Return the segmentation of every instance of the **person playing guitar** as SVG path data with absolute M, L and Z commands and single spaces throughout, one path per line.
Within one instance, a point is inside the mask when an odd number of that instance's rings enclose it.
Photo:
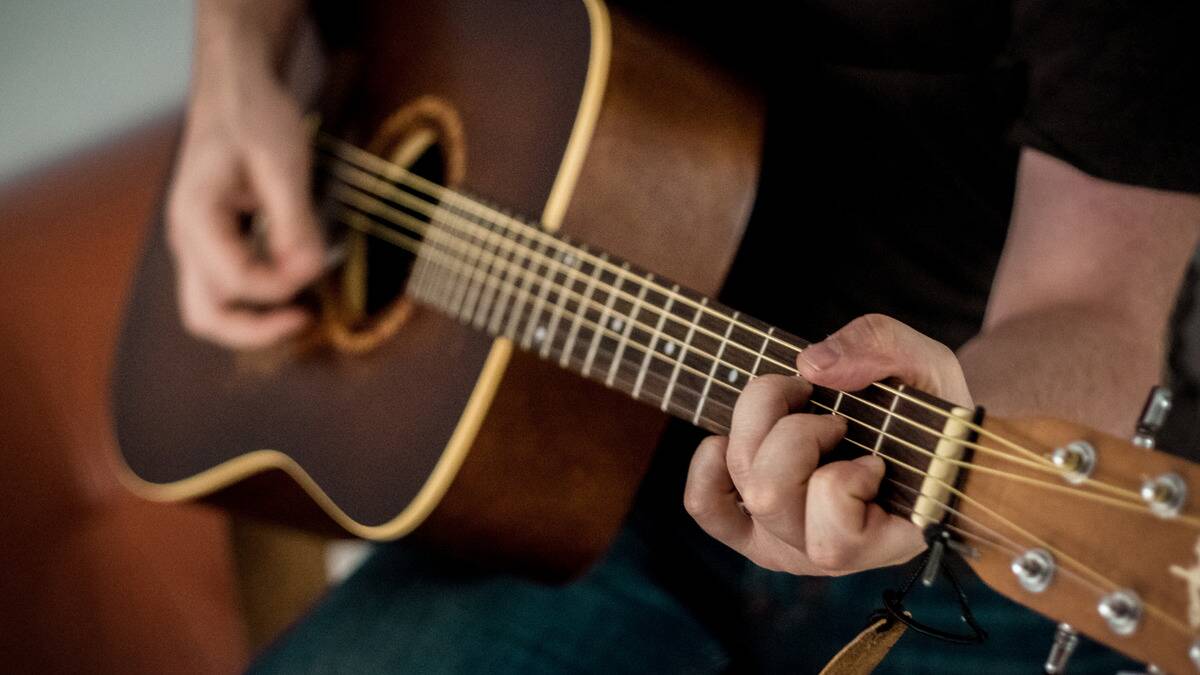
M 801 377 L 763 376 L 749 384 L 735 406 L 730 434 L 702 439 L 681 427 L 669 430 L 625 530 L 606 558 L 584 577 L 560 588 L 457 568 L 403 542 L 380 547 L 366 565 L 257 662 L 256 672 L 553 672 L 636 672 L 813 671 L 855 632 L 889 578 L 875 572 L 826 582 L 814 580 L 898 565 L 926 548 L 918 528 L 874 503 L 885 465 L 877 456 L 817 464 L 847 430 L 840 417 L 800 413 L 813 385 L 851 391 L 890 377 L 963 406 L 985 403 L 990 413 L 1047 413 L 1127 436 L 1145 392 L 1158 378 L 1167 321 L 1177 287 L 1200 236 L 1199 65 L 1184 37 L 1187 9 L 1144 4 L 1033 0 L 934 4 L 906 0 L 892 3 L 802 2 L 786 20 L 768 6 L 714 9 L 689 6 L 631 8 L 648 22 L 677 23 L 681 33 L 765 88 L 768 104 L 766 157 L 755 215 L 723 296 L 801 335 L 832 334 L 802 352 L 795 365 Z M 299 0 L 198 0 L 194 76 L 183 140 L 168 198 L 168 235 L 177 271 L 181 317 L 190 333 L 235 350 L 259 348 L 294 337 L 314 320 L 294 298 L 324 272 L 328 255 L 310 196 L 313 157 L 300 98 L 283 82 L 282 65 L 309 7 Z M 974 652 L 910 638 L 884 664 L 899 671 L 1031 672 L 1045 656 L 1047 625 L 975 583 L 967 592 L 992 641 Z M 267 255 L 258 256 L 242 235 L 241 215 L 261 214 Z M 1082 669 L 1121 663 L 1098 651 L 1081 650 Z M 683 515 L 682 505 L 703 531 L 729 548 L 710 543 Z

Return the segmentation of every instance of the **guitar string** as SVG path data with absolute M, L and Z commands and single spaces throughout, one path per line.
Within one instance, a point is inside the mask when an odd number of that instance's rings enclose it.
M 943 527 L 965 540 L 970 540 L 990 546 L 1001 553 L 1011 555 L 1015 557 L 1023 553 L 1025 549 L 1006 537 L 1000 535 L 976 520 L 959 514 L 957 517 L 969 523 L 973 526 L 990 532 L 1007 543 L 1000 542 L 973 531 L 949 522 L 941 523 Z M 1068 577 L 1086 587 L 1099 596 L 1103 596 L 1107 591 L 1102 587 L 1083 577 L 1070 568 L 1064 567 L 1057 570 L 1056 578 Z M 902 515 L 912 516 L 915 512 L 912 507 L 892 498 L 888 503 L 891 508 Z M 896 483 L 907 488 L 902 483 Z M 963 558 L 970 558 L 968 554 Z
M 441 265 L 447 272 L 456 273 L 452 265 L 458 261 L 443 251 L 422 246 L 421 242 L 377 225 L 357 212 L 345 211 L 341 222 L 355 229 L 392 243 L 418 255 L 436 265 Z M 595 321 L 584 317 L 581 322 L 588 324 L 595 334 L 603 332 L 608 337 L 617 337 L 614 332 Z M 715 418 L 702 414 L 702 419 L 718 429 L 727 430 L 727 425 Z M 576 355 L 580 345 L 572 346 L 568 352 L 564 342 L 563 349 L 564 355 L 571 359 L 576 359 L 582 362 L 583 358 Z M 703 408 L 717 404 L 728 411 L 732 411 L 732 406 L 718 399 L 706 399 Z M 699 391 L 690 387 L 685 383 L 678 383 L 674 389 L 687 393 L 699 395 Z M 686 405 L 672 400 L 667 403 L 679 408 L 690 417 L 694 411 L 688 410 Z M 494 288 L 500 285 L 495 275 L 486 278 L 483 282 Z M 685 364 L 681 364 L 681 368 L 699 376 L 704 373 Z M 667 380 L 668 376 L 652 371 L 647 371 L 647 376 Z M 514 287 L 515 292 L 528 294 L 527 290 Z M 632 384 L 628 379 L 620 380 L 621 384 Z M 605 350 L 605 354 L 615 356 L 615 352 Z M 663 397 L 658 395 L 659 403 L 663 403 Z M 674 362 L 663 360 L 669 364 Z M 439 260 L 434 262 L 431 257 Z
M 884 459 L 904 468 L 909 471 L 925 477 L 934 481 L 957 496 L 965 503 L 973 504 L 993 518 L 1011 529 L 1018 534 L 1050 552 L 1063 568 L 1068 563 L 1076 566 L 1080 571 L 1098 581 L 1098 586 L 1103 589 L 1114 590 L 1120 587 L 1117 583 L 1076 559 L 1064 553 L 1010 520 L 998 514 L 977 500 L 968 496 L 947 482 L 919 470 L 893 457 L 886 455 L 879 455 Z M 1165 623 L 1187 637 L 1192 633 L 1184 623 L 1153 603 L 1143 599 L 1142 606 L 1147 612 L 1155 614 Z M 871 448 L 851 439 L 845 439 L 868 450 Z
M 1157 517 L 1149 510 L 1130 503 L 1091 493 L 1081 493 L 1067 486 L 1038 480 L 971 462 L 947 457 L 940 457 L 935 453 L 882 429 L 845 415 L 820 402 L 812 401 L 813 405 L 819 406 L 833 414 L 839 415 L 906 447 L 918 453 L 974 472 L 985 473 L 1074 496 L 1085 496 L 1091 500 L 1128 510 L 1134 511 L 1140 514 Z M 1180 514 L 1174 521 L 1187 524 L 1200 530 L 1200 518 Z
M 1091 493 L 1084 492 L 1069 486 L 1037 480 L 1029 477 L 975 464 L 952 458 L 942 458 L 946 462 L 960 467 L 976 469 L 983 473 L 989 473 L 1020 482 L 1078 497 L 1083 497 L 1099 502 L 1145 514 L 1152 513 L 1144 503 L 1134 504 Z M 844 417 L 916 451 L 932 458 L 937 458 L 936 454 L 895 435 L 884 433 L 883 429 L 874 427 L 830 407 L 813 401 L 813 403 Z M 459 269 L 450 271 L 465 279 L 464 269 L 473 277 L 486 273 L 475 266 L 463 264 L 463 259 L 438 249 L 458 265 Z M 514 286 L 512 287 L 522 295 L 522 304 L 525 304 L 532 295 L 528 288 Z M 605 327 L 601 329 L 617 340 L 622 340 L 622 335 Z M 711 380 L 708 376 L 698 370 L 682 364 L 686 369 L 699 376 Z M 1191 516 L 1179 520 L 1196 526 L 1200 521 L 1193 521 Z M 707 399 L 698 402 L 700 412 L 712 399 Z M 422 245 L 414 238 L 411 245 L 418 248 Z M 737 393 L 736 388 L 720 383 L 732 392 Z M 492 277 L 487 279 L 490 285 L 496 285 L 495 279 Z M 662 358 L 655 351 L 646 352 Z M 620 368 L 615 363 L 609 368 Z M 522 269 L 522 273 L 530 271 Z M 510 321 L 510 327 L 515 323 Z M 512 289 L 508 294 L 512 296 Z
M 322 130 L 317 136 L 317 143 L 325 146 L 330 152 L 363 169 L 373 171 L 394 187 L 398 183 L 404 184 L 436 200 L 461 204 L 481 217 L 490 217 L 492 224 L 504 226 L 509 231 L 525 232 L 546 242 L 551 241 L 558 245 L 567 243 L 531 225 L 447 187 L 439 185 Z M 1049 461 L 1037 453 L 968 420 L 958 420 L 963 426 L 1020 454 L 1024 454 L 1037 461 Z M 698 302 L 662 285 L 651 281 L 661 294 L 677 299 L 701 312 L 725 320 L 729 320 Z M 874 382 L 870 386 L 879 387 L 897 396 L 913 402 L 949 419 L 952 415 L 905 392 L 891 388 L 882 383 Z M 803 350 L 749 324 L 734 319 L 735 324 L 769 342 L 774 342 L 798 354 Z M 623 276 L 621 268 L 588 251 L 580 249 L 583 258 L 591 259 L 592 264 L 605 267 L 615 274 Z M 370 169 L 363 166 L 363 162 L 383 168 Z M 349 159 L 348 154 L 357 157 L 359 161 Z
M 906 423 L 928 434 L 955 442 L 1004 459 L 1022 464 L 1060 477 L 1064 474 L 1060 470 L 1033 464 L 1026 464 L 1023 459 L 974 442 L 956 439 L 877 404 L 848 392 L 840 392 L 845 396 L 891 415 L 895 419 Z M 393 208 L 368 200 L 363 207 L 364 198 L 360 192 L 350 192 L 346 195 L 356 203 L 348 205 L 364 210 L 372 210 L 374 215 L 396 224 L 396 218 L 410 223 L 411 228 L 419 234 L 428 227 L 425 223 Z M 1074 494 L 1092 495 L 1078 488 L 1064 485 L 1039 482 L 1017 474 L 1003 474 L 1012 476 L 1020 480 Z M 718 363 L 727 367 L 732 371 L 738 371 L 752 379 L 757 375 L 725 360 L 714 358 L 714 364 Z M 1104 488 L 1122 495 L 1131 495 L 1136 497 L 1137 493 L 1094 480 L 1092 486 Z M 559 294 L 563 290 L 579 299 L 581 306 L 585 300 L 598 309 L 602 304 L 589 298 L 584 298 L 571 287 L 560 287 Z M 632 322 L 638 324 L 657 338 L 673 339 L 651 327 L 633 315 Z M 528 269 L 516 264 L 515 268 L 527 280 L 532 277 L 536 280 L 541 280 L 533 269 Z M 1149 512 L 1149 508 L 1140 500 L 1127 503 L 1132 510 Z M 475 255 L 476 262 L 486 254 L 493 262 L 499 257 L 484 250 L 476 250 Z M 716 380 L 718 385 L 736 392 L 737 389 Z M 465 243 L 459 240 L 453 243 L 475 247 L 475 243 Z M 552 284 L 557 285 L 556 280 L 545 280 L 547 286 Z M 702 350 L 695 350 L 705 356 L 713 357 Z M 710 375 L 699 374 L 709 380 L 713 380 Z M 510 323 L 517 318 L 519 314 L 514 314 Z M 535 309 L 533 313 L 537 314 L 540 310 Z M 794 370 L 788 369 L 790 373 L 795 374 Z M 993 468 L 984 470 L 997 471 Z M 1103 497 L 1096 494 L 1097 499 Z M 467 256 L 472 252 L 468 249 Z M 462 296 L 456 293 L 455 297 Z M 381 208 L 386 211 L 381 213 Z
M 875 454 L 907 471 L 939 484 L 945 489 L 953 493 L 965 503 L 973 504 L 989 516 L 1016 532 L 1021 536 L 1048 550 L 1060 560 L 1063 565 L 1069 564 L 1077 567 L 1098 582 L 1097 588 L 1117 588 L 1116 583 L 1072 557 L 1064 553 L 983 504 L 978 500 L 970 497 L 948 483 L 930 474 L 896 458 L 877 452 L 875 449 L 846 436 L 845 440 L 864 449 L 868 452 Z M 1144 607 L 1184 634 L 1188 633 L 1186 627 L 1167 613 L 1151 603 L 1144 601 Z M 961 512 L 935 498 L 936 504 L 965 518 Z M 887 433 L 849 417 L 842 413 L 834 413 L 847 417 L 848 421 L 854 421 L 865 427 L 883 434 Z M 410 239 L 408 243 L 414 253 L 421 246 L 419 241 Z M 828 410 L 833 409 L 816 402 L 811 402 Z M 427 251 L 421 251 L 421 255 L 428 255 Z M 359 215 L 351 211 L 350 216 Z M 604 329 L 600 325 L 596 324 L 596 328 Z M 447 255 L 438 250 L 438 254 Z M 971 519 L 978 524 L 977 519 Z M 718 401 L 714 402 L 725 405 Z
M 1030 468 L 1054 475 L 1061 478 L 1065 471 L 1046 462 L 1033 462 L 1022 457 L 1018 457 L 1004 453 L 999 450 L 972 441 L 958 440 L 947 436 L 943 433 L 885 408 L 873 402 L 848 392 L 841 392 L 854 400 L 894 416 L 915 426 L 928 433 L 944 439 L 949 439 L 985 453 L 1004 457 L 1010 461 L 1021 464 Z M 395 214 L 390 219 L 394 224 L 397 217 L 416 224 L 414 230 L 421 234 L 424 223 L 385 204 L 370 202 L 367 207 L 361 207 L 362 200 L 355 191 L 348 196 L 355 201 L 356 207 L 374 211 L 380 218 L 389 219 L 387 213 L 379 213 L 379 209 L 384 209 L 388 212 Z M 1142 503 L 1138 492 L 1090 478 L 1085 480 L 1083 484 L 1108 492 L 1125 497 L 1133 503 Z M 563 266 L 556 260 L 551 259 L 563 274 L 572 276 L 576 279 L 593 280 L 587 276 L 571 267 Z M 748 348 L 729 341 L 716 333 L 705 328 L 701 325 L 696 325 L 697 329 L 715 338 L 720 338 L 722 345 L 732 344 L 748 353 Z M 602 284 L 614 289 L 616 293 L 624 296 L 628 299 L 634 299 L 633 295 L 620 288 L 618 279 L 616 286 L 602 282 Z M 751 377 L 756 375 L 730 362 L 722 360 L 720 363 Z M 678 325 L 686 325 L 685 320 L 667 312 L 662 312 L 663 318 L 669 318 Z M 796 370 L 765 356 L 764 360 L 773 363 L 792 374 L 796 374 Z M 517 244 L 499 236 L 500 241 L 510 250 L 514 250 L 518 248 Z M 367 187 L 357 183 L 353 186 L 370 196 L 374 196 Z M 888 388 L 887 391 L 908 398 L 902 391 Z M 944 415 L 944 411 L 926 404 L 925 407 L 938 413 Z M 566 291 L 574 295 L 580 295 L 570 286 L 565 286 Z M 423 212 L 427 215 L 434 215 L 427 203 Z M 480 259 L 485 251 L 476 251 L 475 260 Z M 547 279 L 550 284 L 559 284 L 553 278 Z M 514 261 L 505 260 L 505 263 L 520 266 Z M 347 178 L 339 173 L 339 177 L 348 180 L 354 180 L 354 178 Z M 707 356 L 713 356 L 701 350 L 696 350 Z M 489 231 L 488 240 L 495 234 Z M 474 235 L 468 232 L 467 236 L 475 239 Z M 470 242 L 468 246 L 476 246 L 476 242 Z M 475 227 L 478 223 L 469 223 Z M 532 267 L 528 272 L 533 273 Z M 595 306 L 600 303 L 592 302 Z M 458 216 L 458 220 L 465 220 Z

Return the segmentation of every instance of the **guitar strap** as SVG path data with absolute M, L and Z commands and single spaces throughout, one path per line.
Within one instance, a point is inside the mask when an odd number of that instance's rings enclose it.
M 821 670 L 820 675 L 869 675 L 879 665 L 906 630 L 908 625 L 884 615 L 859 633 L 854 639 L 835 655 L 831 661 Z

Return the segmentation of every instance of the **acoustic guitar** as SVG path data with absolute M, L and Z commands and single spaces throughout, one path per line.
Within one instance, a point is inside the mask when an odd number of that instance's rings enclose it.
M 141 496 L 164 501 L 204 498 L 272 517 L 383 541 L 409 534 L 479 564 L 562 578 L 582 571 L 613 538 L 669 414 L 722 434 L 740 390 L 762 373 L 791 373 L 804 341 L 709 299 L 723 282 L 755 198 L 764 109 L 756 94 L 679 42 L 589 0 L 531 0 L 520 3 L 442 0 L 433 12 L 426 3 L 368 3 L 352 30 L 354 47 L 334 54 L 315 144 L 317 198 L 343 262 L 309 297 L 322 318 L 312 334 L 266 353 L 232 353 L 191 337 L 180 324 L 172 268 L 161 226 L 153 233 L 137 275 L 116 363 L 113 403 L 126 483 Z M 924 527 L 940 524 L 966 562 L 999 592 L 1137 658 L 1176 673 L 1200 668 L 1200 513 L 1187 489 L 1200 483 L 1200 471 L 1186 461 L 1063 421 L 995 419 L 894 383 L 881 382 L 860 392 L 816 390 L 809 407 L 849 421 L 841 456 L 875 452 L 889 463 L 880 503 Z

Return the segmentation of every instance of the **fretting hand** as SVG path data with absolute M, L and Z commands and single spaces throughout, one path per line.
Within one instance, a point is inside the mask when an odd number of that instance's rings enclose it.
M 846 422 L 838 416 L 797 413 L 808 400 L 813 384 L 853 392 L 889 376 L 960 405 L 972 404 L 959 363 L 951 350 L 890 317 L 871 315 L 858 318 L 822 342 L 810 346 L 797 358 L 799 377 L 768 375 L 757 378 L 744 389 L 733 411 L 730 436 L 712 436 L 701 443 L 690 465 L 684 506 L 706 532 L 765 568 L 805 575 L 838 575 L 901 563 L 917 555 L 925 546 L 919 529 L 907 519 L 889 514 L 873 502 L 883 477 L 885 460 L 873 455 L 818 466 L 821 455 L 834 447 L 846 432 Z

